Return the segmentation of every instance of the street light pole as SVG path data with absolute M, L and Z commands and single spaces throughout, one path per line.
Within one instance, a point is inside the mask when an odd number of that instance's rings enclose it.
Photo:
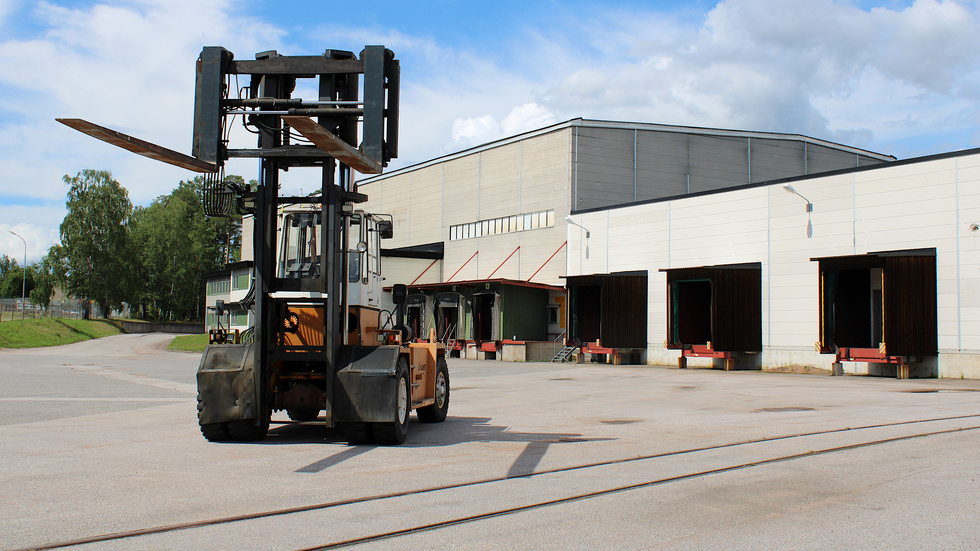
M 26 291 L 26 281 L 27 259 L 27 246 L 26 241 L 23 237 L 11 230 L 10 229 L 10 233 L 16 236 L 21 239 L 24 243 L 24 264 L 22 267 L 23 272 L 22 285 L 22 300 L 21 304 L 22 314 L 22 321 L 25 317 L 26 305 L 25 299 Z

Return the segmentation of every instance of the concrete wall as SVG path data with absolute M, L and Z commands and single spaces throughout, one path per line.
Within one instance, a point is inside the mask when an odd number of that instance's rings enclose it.
M 149 322 L 115 321 L 126 333 L 147 333 L 156 332 L 186 334 L 201 334 L 205 332 L 204 324 L 184 323 Z
M 829 369 L 834 356 L 816 354 L 813 343 L 819 338 L 818 265 L 811 258 L 904 249 L 937 248 L 939 359 L 934 371 L 941 377 L 976 377 L 980 372 L 980 232 L 968 229 L 980 220 L 980 152 L 967 152 L 961 156 L 887 165 L 871 170 L 831 176 L 797 179 L 791 185 L 813 203 L 813 213 L 807 213 L 805 200 L 774 185 L 574 215 L 592 234 L 587 240 L 584 232 L 569 226 L 568 274 L 573 275 L 630 270 L 649 271 L 648 363 L 676 365 L 677 352 L 662 348 L 666 332 L 665 274 L 659 269 L 748 262 L 762 262 L 763 366 L 801 364 Z M 845 364 L 846 369 L 859 372 L 870 369 L 865 364 Z
M 439 281 L 457 281 L 489 278 L 527 280 L 533 275 L 535 282 L 561 285 L 560 275 L 564 275 L 564 217 L 568 212 L 566 201 L 569 179 L 570 129 L 561 128 L 554 131 L 528 137 L 485 150 L 450 158 L 421 168 L 363 182 L 358 189 L 371 198 L 363 207 L 366 211 L 392 214 L 395 227 L 394 238 L 384 243 L 389 249 L 439 242 L 445 243 L 445 257 L 440 266 Z M 448 229 L 452 226 L 541 211 L 554 210 L 554 226 L 474 238 L 451 240 Z M 386 275 L 389 283 L 397 282 Z

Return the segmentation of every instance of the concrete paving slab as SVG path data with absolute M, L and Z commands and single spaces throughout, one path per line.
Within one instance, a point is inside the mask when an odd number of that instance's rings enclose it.
M 949 542 L 972 543 L 980 532 L 967 517 L 975 510 L 980 469 L 974 460 L 979 431 L 947 433 L 807 457 L 808 451 L 980 425 L 980 381 L 882 379 L 644 367 L 450 360 L 452 387 L 450 418 L 440 426 L 412 422 L 407 443 L 397 447 L 349 446 L 334 431 L 277 417 L 267 440 L 253 444 L 206 443 L 197 428 L 194 381 L 199 355 L 164 351 L 167 335 L 125 335 L 53 349 L 0 352 L 0 413 L 12 413 L 0 427 L 0 548 L 13 549 L 82 537 L 403 492 L 416 492 L 404 497 L 90 545 L 95 549 L 224 548 L 297 549 L 453 517 L 491 512 L 659 478 L 683 477 L 679 480 L 398 537 L 397 545 L 440 545 L 454 549 L 683 548 L 779 548 L 795 547 L 836 548 L 847 537 L 845 548 L 873 548 L 877 541 L 916 542 L 919 549 L 944 548 L 936 534 L 953 530 Z M 753 461 L 759 465 L 693 478 L 685 475 Z M 897 537 L 914 518 L 922 527 L 907 540 Z M 788 453 L 805 456 L 782 463 L 764 462 Z M 393 539 L 364 544 L 366 548 L 391 548 Z M 452 484 L 467 486 L 419 494 L 419 490 Z M 573 469 L 584 464 L 617 462 L 605 468 Z M 542 471 L 560 471 L 553 474 L 506 480 Z M 874 502 L 885 508 L 881 514 L 868 509 Z

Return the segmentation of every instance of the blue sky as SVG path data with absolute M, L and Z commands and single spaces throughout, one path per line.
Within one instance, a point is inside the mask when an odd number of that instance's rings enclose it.
M 383 44 L 396 52 L 402 67 L 400 156 L 390 167 L 405 166 L 510 135 L 577 117 L 802 134 L 906 158 L 980 146 L 980 12 L 976 1 L 744 0 L 673 2 L 615 0 L 593 1 L 369 1 L 350 3 L 327 1 L 143 0 L 66 1 L 0 0 L 0 178 L 0 254 L 23 256 L 23 243 L 8 233 L 11 229 L 27 237 L 29 261 L 38 259 L 57 239 L 67 190 L 61 178 L 88 168 L 109 170 L 128 189 L 134 204 L 146 204 L 194 175 L 108 146 L 53 122 L 56 117 L 80 117 L 186 153 L 190 151 L 194 61 L 204 45 L 222 45 L 243 59 L 270 48 L 287 55 L 314 54 L 329 48 L 359 51 L 365 44 Z M 315 175 L 292 170 L 286 187 L 312 189 Z M 253 179 L 258 165 L 240 160 L 227 170 Z

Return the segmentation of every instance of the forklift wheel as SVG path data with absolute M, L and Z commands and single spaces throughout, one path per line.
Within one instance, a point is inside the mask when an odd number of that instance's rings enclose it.
M 268 412 L 257 426 L 254 420 L 250 419 L 231 421 L 227 423 L 227 429 L 231 441 L 240 442 L 251 442 L 263 440 L 269 431 L 271 412 Z
M 343 423 L 340 427 L 343 437 L 351 446 L 369 444 L 372 442 L 371 426 L 367 423 Z
M 313 421 L 318 418 L 320 411 L 319 409 L 305 408 L 292 408 L 287 410 L 287 414 L 290 420 L 300 422 Z
M 435 388 L 435 403 L 431 405 L 416 409 L 417 416 L 420 422 L 427 423 L 439 423 L 445 421 L 448 412 L 450 392 L 450 384 L 447 364 L 444 356 L 440 356 L 437 361 Z
M 408 419 L 411 408 L 411 399 L 407 359 L 399 358 L 397 366 L 396 375 L 398 383 L 394 398 L 394 418 L 387 422 L 373 423 L 374 443 L 381 445 L 397 445 L 403 443 L 407 437 L 408 425 Z
M 226 423 L 212 423 L 210 424 L 206 424 L 200 425 L 201 432 L 206 439 L 211 442 L 225 442 L 230 439 Z

